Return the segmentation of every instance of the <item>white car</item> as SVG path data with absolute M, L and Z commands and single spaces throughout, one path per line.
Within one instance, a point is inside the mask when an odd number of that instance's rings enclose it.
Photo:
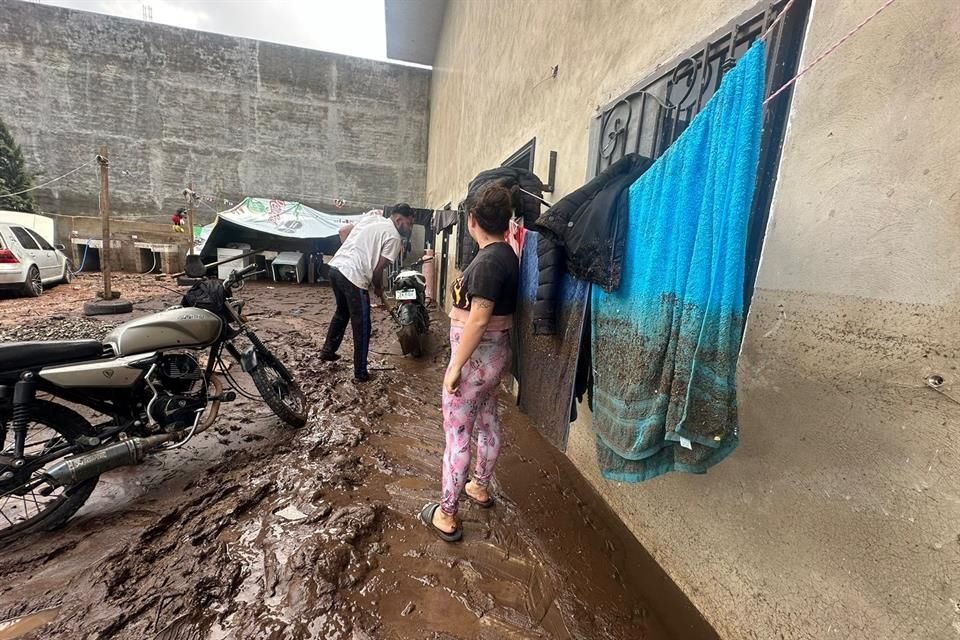
M 69 259 L 64 254 L 62 245 L 52 246 L 42 237 L 31 229 L 14 224 L 0 223 L 0 288 L 19 290 L 22 295 L 33 297 L 41 295 L 44 286 L 61 283 L 69 283 L 73 276 Z

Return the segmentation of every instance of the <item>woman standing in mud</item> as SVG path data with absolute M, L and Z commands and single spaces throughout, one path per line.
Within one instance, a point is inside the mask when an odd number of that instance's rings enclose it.
M 510 332 L 518 294 L 519 264 L 515 251 L 503 240 L 512 216 L 510 191 L 502 187 L 492 186 L 466 202 L 468 232 L 479 245 L 479 252 L 452 288 L 453 308 L 450 314 L 451 359 L 443 382 L 442 405 L 446 444 L 442 468 L 442 495 L 440 503 L 427 504 L 419 516 L 435 533 L 448 542 L 459 541 L 463 535 L 456 518 L 459 497 L 464 490 L 468 499 L 483 508 L 493 507 L 494 501 L 488 489 L 501 445 L 500 423 L 497 414 L 497 397 L 500 378 L 510 368 L 511 354 Z M 478 428 L 477 457 L 472 481 L 468 483 L 471 436 L 474 427 Z

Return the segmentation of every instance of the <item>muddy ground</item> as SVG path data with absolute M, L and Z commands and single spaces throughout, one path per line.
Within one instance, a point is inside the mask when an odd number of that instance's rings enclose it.
M 243 398 L 223 408 L 217 425 L 180 450 L 149 458 L 144 465 L 106 473 L 89 503 L 61 531 L 37 535 L 0 550 L 0 620 L 41 612 L 16 626 L 0 627 L 0 639 L 280 639 L 631 638 L 706 637 L 701 620 L 565 459 L 532 430 L 505 393 L 501 402 L 507 439 L 493 485 L 499 505 L 488 511 L 463 502 L 464 542 L 451 546 L 434 537 L 415 517 L 422 505 L 438 498 L 442 446 L 439 393 L 447 352 L 442 318 L 433 326 L 428 353 L 418 361 L 401 358 L 386 312 L 376 309 L 371 361 L 374 379 L 363 386 L 352 382 L 349 330 L 340 363 L 320 363 L 316 358 L 331 311 L 332 295 L 327 287 L 253 285 L 241 293 L 257 332 L 292 366 L 314 405 L 308 425 L 299 431 L 283 427 L 264 404 Z M 99 336 L 125 318 L 80 319 L 79 307 L 99 287 L 91 277 L 49 291 L 38 301 L 0 299 L 0 340 Z M 116 287 L 137 304 L 135 314 L 158 310 L 179 300 L 170 283 L 125 275 Z

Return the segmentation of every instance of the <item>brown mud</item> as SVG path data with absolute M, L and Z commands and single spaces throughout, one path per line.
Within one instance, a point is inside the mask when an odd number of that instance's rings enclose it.
M 501 405 L 507 437 L 493 486 L 498 506 L 487 511 L 463 501 L 464 542 L 451 546 L 432 535 L 416 516 L 423 504 L 438 498 L 442 435 L 438 394 L 447 355 L 442 321 L 433 325 L 428 353 L 418 361 L 402 358 L 387 313 L 376 309 L 371 361 L 374 379 L 362 386 L 352 382 L 349 331 L 338 363 L 320 363 L 316 358 L 332 308 L 329 289 L 253 285 L 241 292 L 259 335 L 293 368 L 314 405 L 308 425 L 300 430 L 285 429 L 264 404 L 243 398 L 222 408 L 218 424 L 180 450 L 149 458 L 144 465 L 106 473 L 89 503 L 60 531 L 35 535 L 0 550 L 0 620 L 25 619 L 0 625 L 0 638 L 105 640 L 133 638 L 192 639 L 539 638 L 690 639 L 715 637 L 694 609 L 561 454 L 548 445 L 504 395 Z M 64 287 L 45 293 L 47 313 L 70 315 L 53 321 L 36 318 L 27 328 L 12 317 L 10 301 L 0 301 L 0 329 L 9 340 L 73 319 L 81 290 Z M 175 294 L 144 288 L 136 312 L 154 311 L 177 301 Z M 104 328 L 123 319 L 106 317 Z M 254 392 L 248 378 L 242 388 Z

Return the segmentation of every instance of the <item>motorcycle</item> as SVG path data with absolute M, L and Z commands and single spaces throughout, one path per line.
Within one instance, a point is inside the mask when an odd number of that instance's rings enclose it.
M 176 450 L 215 423 L 222 403 L 236 401 L 237 393 L 257 399 L 239 386 L 223 362 L 222 351 L 226 351 L 251 378 L 263 401 L 288 425 L 301 428 L 307 421 L 308 401 L 291 374 L 244 320 L 243 301 L 232 297 L 255 272 L 256 264 L 231 273 L 227 281 L 201 279 L 184 297 L 183 305 L 129 321 L 111 331 L 102 341 L 86 340 L 0 344 L 0 543 L 34 531 L 53 529 L 64 524 L 89 498 L 103 473 L 116 468 L 140 464 L 147 454 Z M 64 402 L 86 407 L 105 419 L 95 425 Z M 217 366 L 234 390 L 224 390 L 220 377 L 214 375 Z M 206 365 L 197 358 L 206 349 Z
M 426 280 L 423 274 L 414 268 L 433 258 L 426 258 L 418 261 L 406 269 L 401 270 L 394 276 L 393 285 L 396 304 L 393 310 L 393 316 L 398 325 L 397 334 L 403 355 L 410 355 L 418 359 L 422 354 L 422 347 L 421 336 L 426 335 L 429 325 L 429 316 L 426 305 Z

